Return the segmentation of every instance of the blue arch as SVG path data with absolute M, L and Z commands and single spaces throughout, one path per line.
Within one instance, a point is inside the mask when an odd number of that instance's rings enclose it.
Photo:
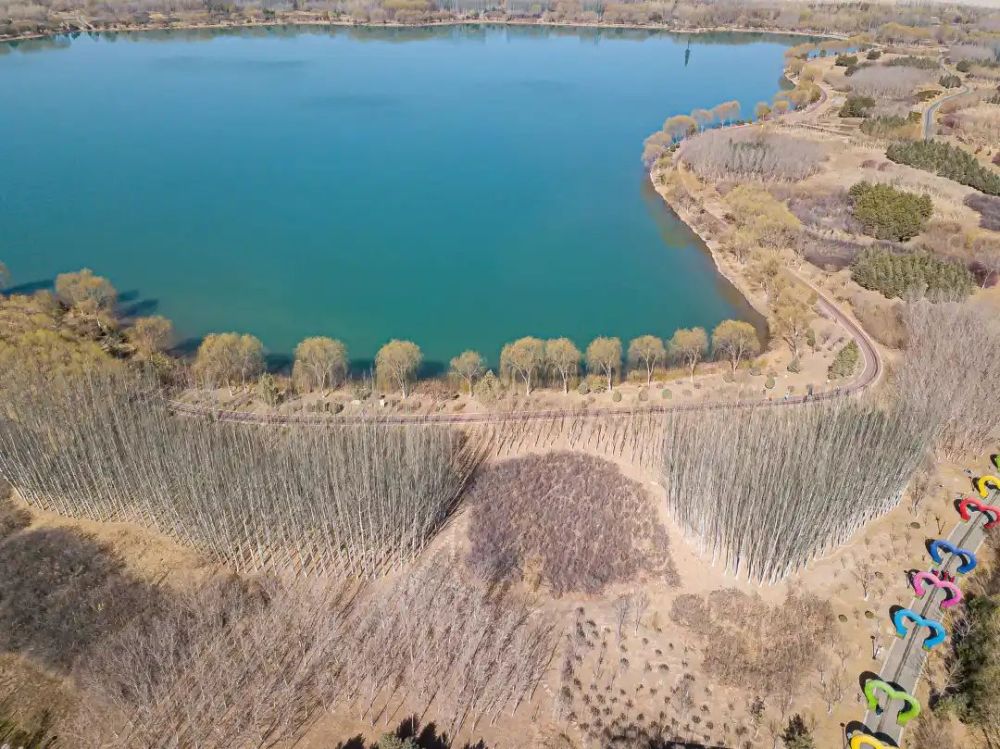
M 976 567 L 977 563 L 977 559 L 975 553 L 966 549 L 959 548 L 947 541 L 939 539 L 933 541 L 929 547 L 929 553 L 934 562 L 940 564 L 942 561 L 942 552 L 947 552 L 963 558 L 963 564 L 957 568 L 957 572 L 963 574 L 968 573 Z
M 925 626 L 932 630 L 933 634 L 925 639 L 923 644 L 924 650 L 929 650 L 944 641 L 948 635 L 945 628 L 940 622 L 928 619 L 908 608 L 900 608 L 893 614 L 892 620 L 898 637 L 905 637 L 908 632 L 905 622 L 909 621 L 918 626 Z

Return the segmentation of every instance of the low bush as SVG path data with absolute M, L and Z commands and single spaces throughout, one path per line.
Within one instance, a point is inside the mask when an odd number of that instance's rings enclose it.
M 964 265 L 956 261 L 941 258 L 925 251 L 899 253 L 883 248 L 876 247 L 862 251 L 851 266 L 851 274 L 854 281 L 865 288 L 878 291 L 888 298 L 902 297 L 911 293 L 925 293 L 935 296 L 963 298 L 971 292 L 973 284 L 972 274 Z
M 995 231 L 1000 231 L 1000 198 L 977 194 L 973 194 L 966 197 L 963 204 L 980 214 L 980 227 L 984 229 Z
M 939 78 L 939 85 L 947 89 L 957 88 L 962 85 L 962 81 L 960 77 L 952 74 L 946 75 Z
M 882 55 L 882 51 L 877 49 L 873 49 L 868 51 L 866 55 L 866 59 L 871 61 L 878 60 Z
M 799 373 L 801 370 L 801 364 L 798 358 L 793 358 L 788 364 L 786 368 L 790 373 Z
M 906 67 L 927 70 L 935 70 L 939 69 L 940 65 L 937 60 L 929 57 L 908 55 L 890 60 L 884 64 L 888 67 Z
M 934 140 L 892 143 L 886 151 L 887 158 L 894 162 L 903 164 L 934 173 L 987 194 L 996 196 L 1000 195 L 1000 175 L 979 163 L 974 156 L 963 149 L 942 141 Z
M 770 390 L 774 388 L 776 384 L 775 378 L 769 375 L 766 380 L 764 385 L 766 389 Z
M 849 95 L 839 111 L 839 116 L 843 118 L 857 118 L 866 117 L 870 109 L 874 107 L 876 103 L 874 98 L 866 96 L 861 96 L 853 94 Z
M 956 66 L 957 70 L 962 73 L 968 73 L 972 66 L 972 63 L 968 60 L 961 60 Z
M 851 187 L 849 193 L 854 217 L 861 223 L 865 233 L 878 239 L 904 241 L 914 237 L 922 231 L 933 212 L 933 204 L 929 196 L 906 192 L 885 184 L 874 184 L 866 182 L 860 182 Z
M 835 66 L 844 67 L 848 67 L 856 65 L 858 62 L 858 57 L 855 55 L 840 54 L 835 61 Z
M 836 355 L 828 370 L 828 377 L 832 380 L 850 377 L 856 371 L 860 358 L 860 351 L 856 341 L 852 340 L 842 348 Z
M 896 115 L 884 115 L 865 119 L 860 126 L 860 131 L 875 138 L 892 139 L 901 139 L 916 134 L 913 117 L 904 117 Z

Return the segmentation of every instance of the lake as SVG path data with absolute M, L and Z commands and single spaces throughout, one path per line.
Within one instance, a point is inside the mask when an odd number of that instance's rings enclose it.
M 256 334 L 279 362 L 304 337 L 323 334 L 345 340 L 353 360 L 363 366 L 389 338 L 413 339 L 433 366 L 471 347 L 495 362 L 504 343 L 525 335 L 570 337 L 582 347 L 596 335 L 670 335 L 673 329 L 754 316 L 737 292 L 719 275 L 695 236 L 668 211 L 650 187 L 640 160 L 643 140 L 671 115 L 737 98 L 746 117 L 758 100 L 770 100 L 781 84 L 783 50 L 796 40 L 759 35 L 680 36 L 644 31 L 456 26 L 427 29 L 279 28 L 232 32 L 172 32 L 90 35 L 0 46 L 0 254 L 21 290 L 43 287 L 58 273 L 86 266 L 110 278 L 120 291 L 125 314 L 161 314 L 171 318 L 189 348 L 207 332 L 232 330 Z

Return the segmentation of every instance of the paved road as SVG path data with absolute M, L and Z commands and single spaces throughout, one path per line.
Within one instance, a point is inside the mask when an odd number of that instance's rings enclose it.
M 942 98 L 935 102 L 924 112 L 923 121 L 923 134 L 924 140 L 928 140 L 932 138 L 934 133 L 932 131 L 934 127 L 934 115 L 941 104 L 962 94 L 966 93 L 970 90 L 967 86 L 963 86 L 960 90 Z
M 925 627 L 912 627 L 906 638 L 895 637 L 879 674 L 881 679 L 913 695 L 926 661 L 927 653 L 922 646 L 930 631 Z M 864 723 L 872 734 L 883 740 L 889 740 L 898 747 L 904 730 L 896 724 L 897 714 L 904 704 L 897 701 L 887 705 L 884 695 L 880 697 L 880 706 L 885 707 L 881 715 L 871 711 L 866 713 Z M 959 522 L 946 539 L 957 547 L 977 551 L 987 532 L 982 528 L 989 519 L 981 513 L 972 513 L 969 521 Z M 945 612 L 939 606 L 949 593 L 941 588 L 933 588 L 926 592 L 924 598 L 912 598 L 907 607 L 928 619 L 941 621 Z M 961 561 L 960 557 L 949 554 L 943 557 L 942 564 L 929 566 L 929 571 L 944 571 L 954 574 Z M 993 492 L 987 502 L 995 505 L 1000 499 L 1000 492 Z M 963 576 L 957 575 L 957 583 L 961 586 Z M 937 647 L 947 646 L 947 642 Z M 978 494 L 969 494 L 978 498 Z

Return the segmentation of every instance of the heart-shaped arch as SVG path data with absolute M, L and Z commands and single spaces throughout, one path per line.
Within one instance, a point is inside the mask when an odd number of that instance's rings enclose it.
M 970 510 L 980 512 L 993 517 L 983 526 L 988 531 L 1000 523 L 1000 507 L 986 504 L 972 497 L 965 497 L 959 504 L 958 511 L 963 520 L 968 521 L 971 516 Z
M 881 713 L 878 703 L 877 693 L 882 692 L 891 700 L 903 701 L 908 706 L 903 710 L 899 711 L 897 715 L 897 724 L 902 727 L 920 714 L 921 708 L 917 699 L 904 690 L 896 689 L 886 682 L 879 679 L 873 679 L 866 682 L 863 690 L 869 709 L 877 713 Z
M 932 542 L 928 548 L 929 553 L 934 562 L 940 564 L 943 558 L 942 552 L 946 552 L 959 556 L 963 559 L 963 564 L 957 568 L 957 572 L 964 574 L 975 568 L 977 564 L 977 559 L 975 553 L 966 549 L 957 547 L 946 540 L 939 539 Z
M 932 634 L 925 639 L 923 645 L 924 649 L 928 650 L 943 642 L 947 636 L 947 632 L 945 628 L 940 622 L 928 619 L 908 608 L 900 608 L 893 614 L 892 620 L 898 637 L 905 637 L 909 631 L 906 625 L 908 621 L 917 627 L 925 626 L 932 630 Z

